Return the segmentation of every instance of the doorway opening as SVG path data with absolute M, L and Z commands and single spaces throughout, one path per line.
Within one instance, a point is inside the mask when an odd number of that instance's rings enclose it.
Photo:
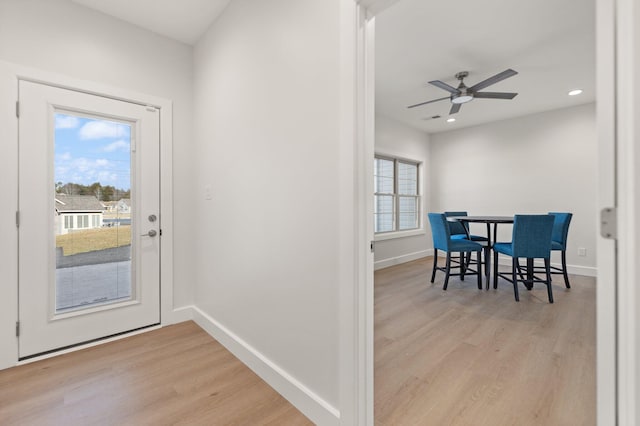
M 595 420 L 595 325 L 596 225 L 597 205 L 592 195 L 598 192 L 598 183 L 594 176 L 599 167 L 595 101 L 595 8 L 579 8 L 587 15 L 568 26 L 560 17 L 574 12 L 554 3 L 541 12 L 539 4 L 515 7 L 481 6 L 489 16 L 484 16 L 476 4 L 428 6 L 414 0 L 401 0 L 376 15 L 376 113 L 375 154 L 405 158 L 424 164 L 422 219 L 428 211 L 465 210 L 477 215 L 507 215 L 571 210 L 582 218 L 571 227 L 570 272 L 580 287 L 565 291 L 562 280 L 554 280 L 554 292 L 567 297 L 565 304 L 579 317 L 588 310 L 587 327 L 579 329 L 560 324 L 561 307 L 547 304 L 545 287 L 530 292 L 517 306 L 504 281 L 497 291 L 481 292 L 471 283 L 458 281 L 443 293 L 441 275 L 432 286 L 429 282 L 431 271 L 431 233 L 426 222 L 421 234 L 376 235 L 375 334 L 375 419 L 392 423 L 403 419 L 393 416 L 413 410 L 417 420 L 424 414 L 426 401 L 420 398 L 434 385 L 439 405 L 428 410 L 447 410 L 441 393 L 445 387 L 454 406 L 460 409 L 460 398 L 470 401 L 458 416 L 474 415 L 474 401 L 500 401 L 499 390 L 515 386 L 500 379 L 492 381 L 483 362 L 492 363 L 489 351 L 482 363 L 463 359 L 477 348 L 491 347 L 505 356 L 509 333 L 523 324 L 549 326 L 553 323 L 558 335 L 524 353 L 524 346 L 534 341 L 528 334 L 542 331 L 516 332 L 512 341 L 529 359 L 543 352 L 543 346 L 554 340 L 558 346 L 539 358 L 541 365 L 564 355 L 579 356 L 587 373 L 578 378 L 592 411 L 589 420 Z M 513 100 L 474 99 L 452 114 L 447 94 L 427 82 L 439 80 L 455 86 L 455 73 L 469 71 L 469 85 L 511 67 L 520 74 L 495 86 L 495 91 L 519 93 Z M 449 19 L 458 10 L 466 10 L 481 18 L 449 33 Z M 580 86 L 588 97 L 570 99 L 567 92 Z M 509 242 L 511 227 L 500 227 L 497 239 Z M 439 97 L 444 98 L 421 109 L 406 107 Z M 505 373 L 515 361 L 504 360 L 495 377 Z M 551 154 L 563 159 L 560 169 L 545 159 Z M 556 90 L 554 101 L 544 105 L 546 90 Z M 535 169 L 557 178 L 539 182 Z M 567 349 L 572 338 L 582 346 L 574 352 Z M 545 34 L 541 34 L 533 23 L 545 21 Z M 557 14 L 549 18 L 532 19 L 536 13 Z M 541 88 L 533 85 L 543 77 L 548 84 Z M 475 315 L 480 315 L 472 325 L 464 322 Z M 582 73 L 569 71 L 570 66 L 580 66 Z M 446 333 L 448 326 L 465 335 Z M 556 31 L 548 31 L 554 22 L 559 23 Z M 390 402 L 389 395 L 396 395 L 397 404 Z M 573 63 L 563 68 L 564 57 Z M 455 390 L 456 381 L 467 384 Z M 383 363 L 387 373 L 377 371 Z M 522 12 L 530 18 L 517 19 Z M 454 379 L 461 370 L 465 377 Z M 441 34 L 449 34 L 443 44 Z M 513 310 L 513 322 L 507 312 Z M 446 339 L 458 335 L 455 342 Z

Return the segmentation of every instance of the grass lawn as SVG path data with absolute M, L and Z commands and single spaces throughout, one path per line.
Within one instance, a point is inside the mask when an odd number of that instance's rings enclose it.
M 56 236 L 56 247 L 62 247 L 65 256 L 81 253 L 129 245 L 131 244 L 131 226 L 123 225 L 125 226 L 99 228 L 72 232 L 68 234 Z

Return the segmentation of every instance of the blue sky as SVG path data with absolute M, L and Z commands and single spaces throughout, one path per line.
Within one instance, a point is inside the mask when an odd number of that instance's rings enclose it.
M 131 126 L 127 124 L 100 119 L 87 118 L 68 114 L 55 113 L 55 182 L 70 183 L 89 185 L 98 181 L 102 186 L 111 185 L 116 188 L 126 190 L 130 189 L 130 173 L 131 169 L 130 154 Z

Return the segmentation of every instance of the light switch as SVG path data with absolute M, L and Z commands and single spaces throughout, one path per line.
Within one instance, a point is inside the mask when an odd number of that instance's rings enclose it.
M 206 185 L 205 188 L 205 200 L 212 200 L 213 198 L 213 194 L 211 185 Z

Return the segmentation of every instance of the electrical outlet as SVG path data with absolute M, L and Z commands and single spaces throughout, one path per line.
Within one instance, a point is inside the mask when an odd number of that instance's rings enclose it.
M 206 184 L 204 193 L 205 192 L 204 197 L 205 195 L 205 200 L 212 200 L 213 198 L 212 187 L 209 185 L 207 185 Z
M 578 249 L 578 256 L 585 257 L 587 254 L 586 248 L 581 247 L 579 248 Z

